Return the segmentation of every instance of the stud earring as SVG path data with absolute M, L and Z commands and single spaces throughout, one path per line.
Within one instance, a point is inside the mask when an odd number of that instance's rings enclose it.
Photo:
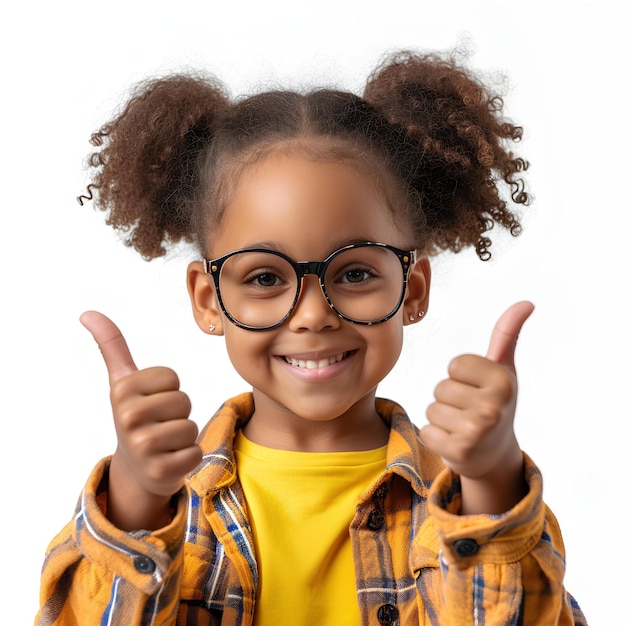
M 410 316 L 409 314 L 409 320 L 412 322 L 416 321 L 415 320 L 415 316 L 411 314 Z
M 420 318 L 424 316 L 425 315 L 425 311 L 419 311 L 418 315 Z
M 210 323 L 209 330 L 211 332 L 215 331 L 216 327 L 215 325 L 211 324 Z

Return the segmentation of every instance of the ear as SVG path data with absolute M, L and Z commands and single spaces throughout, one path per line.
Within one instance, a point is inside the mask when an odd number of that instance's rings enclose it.
M 405 299 L 403 305 L 403 321 L 405 325 L 413 324 L 421 320 L 428 310 L 429 296 L 431 281 L 431 267 L 428 259 L 423 257 L 418 260 L 410 271 L 407 283 L 407 289 Z
M 206 273 L 202 262 L 195 261 L 189 264 L 187 271 L 187 286 L 191 301 L 193 313 L 195 320 L 198 325 L 205 333 L 213 335 L 223 335 L 223 323 L 221 309 L 218 300 L 214 282 L 212 276 Z

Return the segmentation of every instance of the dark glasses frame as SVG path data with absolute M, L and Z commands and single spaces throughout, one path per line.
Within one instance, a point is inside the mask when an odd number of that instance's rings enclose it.
M 204 266 L 205 272 L 213 277 L 219 304 L 226 317 L 236 326 L 245 330 L 260 331 L 273 329 L 283 324 L 290 316 L 297 304 L 302 290 L 303 280 L 306 275 L 316 275 L 328 306 L 339 317 L 351 323 L 362 325 L 373 325 L 383 323 L 395 315 L 404 300 L 409 275 L 409 271 L 416 259 L 416 251 L 397 248 L 388 244 L 367 241 L 348 245 L 333 252 L 324 261 L 317 261 L 297 262 L 281 252 L 264 248 L 246 248 L 237 250 L 212 260 L 204 259 Z M 348 250 L 372 246 L 388 249 L 393 252 L 401 264 L 403 271 L 403 279 L 402 290 L 398 300 L 391 312 L 381 318 L 371 321 L 355 320 L 341 313 L 333 304 L 326 290 L 325 281 L 325 274 L 330 264 L 336 256 Z M 298 281 L 293 303 L 286 314 L 276 323 L 260 327 L 243 324 L 234 318 L 227 309 L 222 298 L 219 281 L 222 267 L 227 260 L 233 256 L 249 252 L 256 252 L 272 254 L 277 256 L 288 262 L 295 271 Z

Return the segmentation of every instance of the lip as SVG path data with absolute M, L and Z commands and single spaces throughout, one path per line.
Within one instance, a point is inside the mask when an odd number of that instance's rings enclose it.
M 286 355 L 282 357 L 290 364 L 300 368 L 313 369 L 323 368 L 343 360 L 349 354 L 349 350 L 344 352 L 336 353 L 327 356 L 311 355 L 302 356 Z
M 284 355 L 275 357 L 288 372 L 299 379 L 309 381 L 324 381 L 335 377 L 347 367 L 357 351 L 355 350 L 350 350 L 346 351 L 332 351 L 304 353 Z M 328 364 L 321 367 L 303 367 L 291 362 L 287 360 L 303 362 L 310 361 L 319 363 L 321 361 L 329 361 Z M 340 355 L 344 355 L 333 363 L 329 362 L 331 361 Z

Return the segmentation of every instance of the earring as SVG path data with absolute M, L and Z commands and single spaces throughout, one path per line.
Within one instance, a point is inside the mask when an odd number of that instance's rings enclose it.
M 424 316 L 425 315 L 425 311 L 419 311 L 418 315 L 420 318 Z
M 409 314 L 409 320 L 412 322 L 416 321 L 415 320 L 415 316 L 411 314 L 410 316 Z
M 215 331 L 216 327 L 214 324 L 210 324 L 209 329 L 210 333 L 211 332 Z

